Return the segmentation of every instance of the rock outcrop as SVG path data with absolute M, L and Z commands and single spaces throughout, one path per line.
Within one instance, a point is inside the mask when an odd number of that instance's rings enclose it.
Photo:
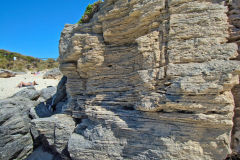
M 66 77 L 59 83 L 56 94 L 56 87 L 49 87 L 38 92 L 34 87 L 28 87 L 18 92 L 11 97 L 0 101 L 0 160 L 6 160 L 15 159 L 22 160 L 27 158 L 27 160 L 46 159 L 58 159 L 62 157 L 65 153 L 65 151 L 59 153 L 55 150 L 63 150 L 69 138 L 75 127 L 75 121 L 70 117 L 66 115 L 61 115 L 62 111 L 63 103 L 67 103 L 66 94 L 66 86 L 65 88 Z M 54 133 L 53 137 L 50 136 L 50 140 L 45 138 L 41 139 L 46 134 L 42 131 L 50 129 L 53 129 L 47 133 Z M 58 147 L 55 148 L 49 145 L 53 139 L 53 144 Z M 50 128 L 55 125 L 55 128 Z M 44 117 L 51 117 L 49 118 L 42 118 Z M 54 105 L 56 109 L 54 111 Z M 43 142 L 47 142 L 47 145 Z M 61 157 L 60 154 L 64 154 Z M 33 152 L 34 148 L 36 150 Z M 47 151 L 51 153 L 47 153 Z M 53 115 L 58 114 L 60 115 Z M 42 145 L 39 147 L 37 146 Z
M 9 70 L 1 69 L 0 70 L 0 78 L 6 78 L 13 77 L 17 74 Z
M 60 69 L 64 75 L 57 88 L 50 87 L 39 92 L 32 88 L 25 89 L 8 99 L 0 101 L 0 159 L 24 159 L 32 152 L 34 147 L 39 147 L 28 159 L 40 158 L 36 154 L 49 159 L 98 160 L 99 159 L 134 159 L 138 160 L 159 159 L 175 159 L 184 160 L 188 159 L 221 160 L 227 157 L 237 158 L 240 146 L 240 125 L 239 120 L 240 112 L 240 87 L 239 83 L 240 65 L 239 59 L 240 4 L 239 0 L 105 0 L 99 7 L 98 11 L 89 22 L 84 24 L 66 25 L 62 33 L 59 46 L 60 54 Z M 45 153 L 47 148 L 52 153 Z
M 67 78 L 67 90 L 70 99 L 66 112 L 79 121 L 75 130 L 68 142 L 68 150 L 72 159 L 194 159 L 223 159 L 232 152 L 230 147 L 235 103 L 231 89 L 239 83 L 240 63 L 236 59 L 238 55 L 238 47 L 235 41 L 229 41 L 230 36 L 229 29 L 227 1 L 221 0 L 157 0 L 153 1 L 143 0 L 105 0 L 100 9 L 89 23 L 78 25 L 66 25 L 62 33 L 60 41 L 60 69 Z

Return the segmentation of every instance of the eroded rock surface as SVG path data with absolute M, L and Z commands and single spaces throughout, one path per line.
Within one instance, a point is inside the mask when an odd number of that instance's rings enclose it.
M 236 59 L 236 60 L 240 60 L 240 1 L 236 0 L 232 0 L 227 3 L 229 7 L 229 13 L 228 11 L 229 21 L 231 25 L 230 28 L 230 35 L 229 40 L 230 42 L 234 42 L 238 44 L 238 56 Z M 232 148 L 237 154 L 238 152 L 238 157 L 240 157 L 240 85 L 236 85 L 232 90 L 232 92 L 234 96 L 235 104 L 235 108 L 234 113 L 235 111 L 234 120 L 234 124 L 232 134 Z M 233 160 L 235 156 L 236 155 L 233 155 Z
M 64 114 L 57 114 L 47 118 L 40 118 L 32 120 L 31 123 L 32 124 L 31 131 L 33 135 L 34 139 L 40 138 L 42 143 L 47 147 L 49 147 L 55 152 L 57 152 L 61 154 L 64 154 L 64 150 L 66 149 L 68 141 L 75 127 L 75 123 L 72 117 L 69 116 Z
M 236 59 L 238 55 L 238 46 L 234 41 L 230 41 L 229 25 L 227 13 L 229 11 L 225 0 L 124 0 L 105 0 L 100 9 L 89 23 L 78 25 L 66 25 L 62 33 L 59 47 L 60 53 L 60 69 L 67 78 L 67 91 L 69 95 L 69 101 L 66 113 L 77 119 L 81 119 L 78 124 L 68 143 L 68 150 L 72 159 L 154 159 L 212 159 L 216 160 L 225 159 L 232 151 L 230 147 L 233 122 L 234 108 L 235 104 L 231 89 L 239 83 L 240 63 Z
M 65 147 L 68 140 L 75 127 L 75 123 L 72 118 L 66 115 L 61 115 L 63 106 L 67 102 L 66 97 L 66 86 L 65 88 L 66 77 L 59 83 L 56 94 L 56 87 L 51 87 L 38 91 L 33 87 L 28 87 L 22 90 L 15 94 L 11 97 L 0 101 L 0 160 L 18 159 L 19 160 L 26 159 L 33 160 L 45 158 L 46 159 L 59 159 L 64 157 L 56 153 L 56 149 L 51 145 L 50 148 L 43 148 L 46 150 L 42 150 L 41 148 L 36 149 L 33 154 L 33 148 L 43 144 L 46 140 L 40 138 L 45 134 L 39 131 L 50 129 L 53 129 L 54 135 L 58 137 L 53 140 L 57 142 L 56 146 L 61 149 L 62 148 L 58 146 L 63 142 Z M 51 118 L 45 118 L 50 121 L 44 124 L 42 117 L 49 117 L 52 116 Z M 31 127 L 31 122 L 32 118 L 35 123 L 36 121 L 36 126 Z M 56 123 L 56 128 L 50 128 Z M 71 131 L 66 130 L 70 127 Z M 64 156 L 65 152 L 61 152 Z M 54 111 L 54 104 L 56 109 Z M 50 130 L 49 133 L 53 133 Z M 50 153 L 44 152 L 46 151 Z M 56 115 L 53 114 L 60 114 Z
M 32 152 L 33 148 L 33 143 L 32 138 L 30 132 L 30 118 L 28 117 L 30 108 L 34 107 L 35 103 L 23 97 L 14 97 L 16 98 L 11 98 L 3 100 L 0 100 L 0 160 L 19 159 L 19 160 L 24 159 Z

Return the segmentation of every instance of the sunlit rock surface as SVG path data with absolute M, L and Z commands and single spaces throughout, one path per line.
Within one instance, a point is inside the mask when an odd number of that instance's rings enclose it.
M 60 69 L 67 78 L 67 89 L 69 101 L 66 113 L 76 119 L 77 125 L 67 144 L 70 157 L 75 160 L 86 159 L 136 159 L 140 160 L 153 159 L 212 159 L 216 160 L 225 159 L 232 151 L 230 147 L 235 103 L 233 95 L 231 91 L 233 87 L 239 84 L 239 77 L 238 46 L 231 38 L 233 33 L 228 31 L 231 27 L 228 20 L 229 6 L 224 0 L 105 0 L 100 9 L 89 23 L 85 24 L 66 25 L 62 33 L 59 46 L 60 54 Z

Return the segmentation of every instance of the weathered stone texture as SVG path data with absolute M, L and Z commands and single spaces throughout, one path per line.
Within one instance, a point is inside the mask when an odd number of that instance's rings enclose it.
M 42 142 L 46 147 L 50 147 L 53 151 L 60 153 L 60 154 L 63 153 L 65 148 L 66 148 L 68 140 L 70 137 L 75 127 L 75 123 L 71 117 L 67 115 L 61 114 L 57 114 L 47 118 L 41 118 L 35 119 L 31 121 L 32 127 L 31 125 L 31 130 L 34 139 L 40 138 Z
M 31 107 L 34 107 L 35 103 L 23 97 L 14 97 L 16 98 L 11 98 L 3 100 L 0 101 L 0 160 L 18 159 L 19 160 L 25 159 L 32 151 L 33 149 L 33 143 L 31 135 L 29 131 L 30 129 L 30 119 L 28 116 L 29 111 Z
M 229 42 L 234 42 L 238 44 L 238 53 L 239 53 L 236 59 L 236 60 L 240 60 L 240 1 L 236 0 L 233 0 L 228 2 L 229 10 L 228 14 L 230 25 L 231 23 L 230 29 L 230 33 Z M 234 124 L 232 134 L 232 150 L 240 154 L 240 85 L 236 85 L 232 90 L 232 92 L 234 96 L 235 104 L 235 108 L 234 113 L 235 113 L 233 121 L 234 121 Z
M 234 60 L 238 55 L 238 45 L 229 41 L 228 7 L 223 0 L 109 0 L 105 0 L 100 9 L 89 23 L 78 25 L 66 25 L 62 33 L 59 46 L 60 54 L 60 69 L 67 78 L 67 89 L 70 99 L 66 112 L 71 114 L 75 118 L 82 119 L 82 122 L 78 124 L 68 143 L 68 150 L 72 159 L 183 159 L 224 159 L 231 151 L 230 147 L 234 101 L 231 89 L 239 83 L 240 63 Z

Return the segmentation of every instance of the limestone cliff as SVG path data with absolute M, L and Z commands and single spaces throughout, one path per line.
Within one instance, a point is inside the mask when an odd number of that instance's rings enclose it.
M 238 47 L 236 43 L 239 39 L 234 39 L 232 34 L 236 33 L 239 37 L 238 31 L 228 32 L 233 25 L 239 30 L 239 21 L 229 20 L 230 2 L 222 0 L 105 0 L 100 9 L 93 17 L 89 23 L 78 25 L 66 25 L 62 33 L 59 46 L 60 54 L 60 68 L 64 75 L 68 77 L 67 84 L 67 91 L 70 99 L 66 113 L 71 114 L 78 122 L 76 127 L 68 142 L 67 149 L 72 159 L 135 159 L 141 160 L 152 159 L 209 159 L 220 160 L 225 158 L 232 151 L 230 147 L 235 103 L 233 95 L 231 91 L 233 87 L 239 84 L 240 63 L 237 61 Z M 239 10 L 235 12 L 239 16 Z M 234 24 L 230 26 L 229 22 Z

